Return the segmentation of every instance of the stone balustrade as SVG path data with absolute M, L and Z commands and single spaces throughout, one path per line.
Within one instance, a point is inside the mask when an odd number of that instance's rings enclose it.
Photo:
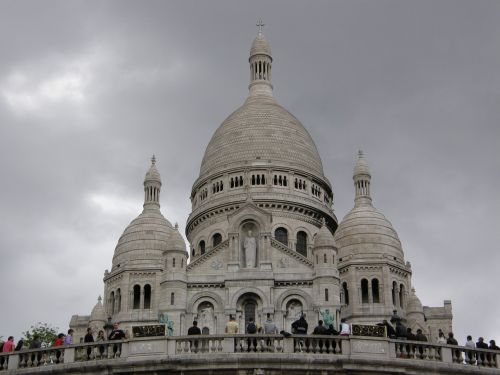
M 286 337 L 280 335 L 246 334 L 234 335 L 208 335 L 140 338 L 122 341 L 111 341 L 80 344 L 53 348 L 26 350 L 9 353 L 0 353 L 0 373 L 37 373 L 49 368 L 51 373 L 64 373 L 85 365 L 85 372 L 93 373 L 94 369 L 102 368 L 99 363 L 104 364 L 108 368 L 115 366 L 129 366 L 139 362 L 144 366 L 145 360 L 165 361 L 166 364 L 174 361 L 183 368 L 198 360 L 200 367 L 206 360 L 215 363 L 220 360 L 227 364 L 233 357 L 235 366 L 246 358 L 258 358 L 259 364 L 265 367 L 266 361 L 295 361 L 293 366 L 310 365 L 312 358 L 319 363 L 353 363 L 371 361 L 401 368 L 422 368 L 423 373 L 432 369 L 436 373 L 440 373 L 438 364 L 449 371 L 451 366 L 456 373 L 467 373 L 474 368 L 475 373 L 500 373 L 500 352 L 486 349 L 472 349 L 458 346 L 434 344 L 423 342 L 393 340 L 385 338 L 352 336 L 348 337 L 309 335 L 294 335 Z

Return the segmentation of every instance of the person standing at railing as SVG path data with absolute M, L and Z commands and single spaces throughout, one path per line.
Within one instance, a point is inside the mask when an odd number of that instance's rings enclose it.
M 256 334 L 257 332 L 257 326 L 254 321 L 254 320 L 251 316 L 249 319 L 249 323 L 247 324 L 246 331 L 247 334 Z M 248 347 L 248 351 L 254 350 L 255 352 L 257 349 L 257 339 L 248 339 L 247 341 Z
M 2 350 L 2 352 L 6 353 L 13 352 L 15 348 L 14 338 L 13 336 L 9 336 L 7 341 L 4 344 Z
M 234 334 L 238 333 L 238 325 L 235 320 L 234 316 L 230 315 L 229 320 L 226 325 L 225 329 L 225 333 L 230 334 Z
M 476 344 L 476 348 L 481 349 L 488 349 L 488 345 L 484 342 L 484 338 L 479 336 L 478 341 Z M 479 365 L 479 364 L 483 365 L 485 361 L 485 354 L 483 353 L 479 353 L 479 357 L 477 353 L 476 355 L 476 359 L 479 361 L 481 361 L 482 362 L 477 364 Z
M 323 325 L 323 321 L 319 319 L 318 324 L 314 329 L 313 332 L 314 335 L 328 335 L 328 329 Z M 324 340 L 320 339 L 318 341 L 320 351 L 322 351 L 324 344 Z M 327 344 L 328 346 L 328 341 Z
M 190 335 L 201 335 L 201 331 L 199 327 L 198 326 L 197 327 L 198 323 L 195 319 L 192 324 L 193 324 L 192 327 L 189 328 L 187 334 Z M 198 340 L 190 340 L 190 349 L 192 350 L 193 345 L 194 347 L 194 351 L 197 352 L 198 348 L 198 344 L 199 344 Z
M 73 329 L 69 329 L 67 334 L 64 339 L 64 345 L 72 345 L 73 343 L 73 335 L 74 331 Z
M 88 326 L 86 335 L 84 337 L 84 343 L 90 343 L 94 342 L 94 339 L 92 329 L 93 328 L 89 327 Z M 87 349 L 87 357 L 89 361 L 91 356 L 92 350 L 92 346 L 88 346 Z
M 438 338 L 437 339 L 437 343 L 440 344 L 446 344 L 447 342 L 447 340 L 445 336 L 443 331 L 441 330 L 439 330 Z
M 472 339 L 472 335 L 468 335 L 466 340 L 465 347 L 471 350 L 467 350 L 466 353 L 468 361 L 471 365 L 474 361 L 475 362 L 473 351 L 476 347 L 476 345 Z
M 104 342 L 105 340 L 104 331 L 102 330 L 100 330 L 96 338 L 96 342 Z M 99 345 L 98 349 L 99 349 L 100 356 L 102 357 L 105 350 L 105 349 L 104 345 Z
M 340 328 L 340 335 L 343 336 L 348 336 L 351 334 L 350 327 L 345 318 L 343 318 L 341 319 Z
M 267 313 L 266 318 L 266 320 L 264 324 L 264 333 L 267 334 L 277 334 L 278 332 L 276 325 L 272 319 L 270 313 Z M 272 343 L 273 345 L 272 339 L 268 338 L 266 341 L 267 348 L 271 350 Z
M 125 334 L 123 330 L 119 329 L 119 323 L 114 323 L 113 325 L 113 329 L 110 334 L 108 338 L 110 340 L 122 340 L 126 338 Z M 116 356 L 116 355 L 119 350 L 121 354 L 121 344 L 114 344 L 113 347 L 113 357 Z
M 38 335 L 34 335 L 33 338 L 33 339 L 29 346 L 29 349 L 40 349 L 41 347 L 41 342 Z M 37 362 L 36 364 L 37 366 L 40 365 L 42 354 L 41 352 L 38 352 L 36 356 L 33 352 L 33 354 L 31 354 L 31 361 L 34 365 L 35 357 L 37 358 Z

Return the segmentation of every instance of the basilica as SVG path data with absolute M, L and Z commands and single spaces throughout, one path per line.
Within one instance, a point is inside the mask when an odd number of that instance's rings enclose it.
M 99 330 L 109 321 L 120 322 L 121 328 L 131 333 L 134 326 L 168 322 L 172 336 L 184 335 L 195 319 L 204 334 L 222 334 L 230 316 L 234 317 L 243 333 L 250 318 L 263 325 L 268 312 L 281 330 L 290 331 L 292 322 L 305 313 L 311 332 L 318 320 L 328 316 L 336 327 L 342 317 L 350 323 L 375 324 L 396 314 L 413 330 L 421 329 L 431 342 L 436 340 L 438 330 L 452 331 L 451 301 L 445 300 L 442 307 L 424 307 L 412 287 L 412 267 L 405 257 L 399 237 L 391 224 L 372 202 L 370 169 L 362 151 L 353 160 L 353 208 L 340 222 L 333 212 L 334 194 L 330 181 L 324 174 L 321 158 L 313 140 L 301 122 L 277 102 L 273 95 L 272 75 L 273 60 L 269 44 L 260 29 L 251 46 L 249 60 L 249 93 L 245 102 L 222 122 L 207 145 L 198 177 L 193 183 L 190 195 L 192 209 L 186 224 L 187 246 L 176 225 L 172 225 L 160 210 L 161 177 L 154 156 L 144 178 L 144 203 L 142 213 L 130 223 L 118 240 L 110 269 L 104 272 L 104 292 L 88 316 L 73 315 L 69 326 L 74 329 L 76 342 L 84 336 L 87 326 Z

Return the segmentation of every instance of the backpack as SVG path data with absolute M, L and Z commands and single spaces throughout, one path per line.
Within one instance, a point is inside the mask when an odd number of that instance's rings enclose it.
M 255 323 L 254 322 L 250 322 L 247 326 L 247 333 L 252 334 L 256 333 L 257 332 L 257 328 Z

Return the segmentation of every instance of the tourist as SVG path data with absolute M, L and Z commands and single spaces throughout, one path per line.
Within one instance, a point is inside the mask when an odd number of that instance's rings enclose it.
M 407 340 L 413 341 L 417 341 L 416 338 L 415 334 L 413 334 L 412 329 L 408 327 L 407 329 L 406 336 Z
M 192 327 L 189 328 L 187 334 L 190 335 L 201 335 L 201 331 L 199 327 L 198 328 L 198 323 L 195 319 L 192 324 Z M 197 340 L 190 340 L 190 350 L 194 345 L 194 351 L 197 352 L 198 350 L 199 341 Z
M 343 318 L 341 319 L 340 328 L 340 336 L 349 336 L 351 333 L 350 327 L 345 318 Z
M 74 331 L 73 329 L 69 329 L 67 334 L 64 339 L 64 345 L 72 345 L 73 343 L 73 335 Z
M 238 333 L 238 325 L 235 320 L 234 316 L 230 315 L 229 320 L 226 325 L 225 330 L 226 333 L 229 334 L 234 334 Z
M 472 339 L 472 335 L 468 335 L 466 340 L 465 347 L 472 350 L 466 350 L 466 354 L 468 361 L 468 362 L 472 364 L 474 361 L 474 355 L 472 351 L 473 350 L 476 348 L 476 344 L 475 343 Z
M 106 341 L 103 330 L 99 330 L 98 334 L 95 341 L 97 342 L 101 342 Z M 99 345 L 99 351 L 101 358 L 103 354 L 104 353 L 105 349 L 104 345 Z
M 417 334 L 415 335 L 415 339 L 416 341 L 427 342 L 427 338 L 423 333 L 421 329 L 417 329 Z
M 24 344 L 24 340 L 21 338 L 18 342 L 15 348 L 15 351 L 19 351 L 23 349 Z
M 29 346 L 29 349 L 40 349 L 42 344 L 40 340 L 39 341 L 39 336 L 35 334 Z M 42 356 L 42 352 L 38 351 L 36 355 L 34 354 L 36 353 L 31 354 L 31 360 L 32 364 L 35 364 L 35 358 L 36 356 L 37 361 L 36 362 L 36 366 L 40 365 L 41 360 Z
M 488 345 L 484 342 L 484 338 L 479 336 L 478 341 L 476 344 L 476 348 L 481 349 L 488 349 Z M 480 361 L 482 362 L 477 364 L 479 365 L 484 365 L 485 360 L 485 356 L 484 352 L 480 352 L 478 357 L 478 353 L 476 353 L 476 358 L 479 362 Z
M 323 326 L 323 320 L 319 320 L 318 323 L 318 324 L 315 328 L 314 327 L 313 334 L 322 335 L 327 335 L 328 333 L 328 332 L 327 328 Z
M 395 327 L 396 334 L 396 338 L 399 340 L 406 340 L 407 338 L 407 329 L 402 323 L 400 319 L 396 320 L 396 329 Z
M 270 313 L 267 313 L 266 322 L 265 320 L 264 327 L 264 333 L 267 334 L 277 334 L 278 332 L 278 330 L 275 323 L 273 321 Z
M 383 320 L 382 324 L 381 325 L 386 327 L 386 331 L 387 337 L 394 339 L 396 338 L 396 332 L 394 328 L 387 320 Z
M 500 347 L 497 346 L 495 340 L 490 340 L 489 342 L 490 344 L 488 348 L 494 350 L 500 350 Z
M 7 341 L 4 344 L 2 350 L 3 353 L 13 352 L 15 349 L 14 337 L 13 336 L 9 336 Z
M 126 336 L 123 330 L 119 329 L 119 323 L 115 322 L 113 325 L 113 329 L 110 334 L 108 338 L 110 340 L 114 340 L 114 341 L 118 340 L 122 340 L 126 338 Z M 113 357 L 119 356 L 121 352 L 121 344 L 114 344 L 113 347 Z
M 447 341 L 443 331 L 439 330 L 438 336 L 437 340 L 436 340 L 438 344 L 446 344 Z
M 339 331 L 335 330 L 334 326 L 332 325 L 334 324 L 330 324 L 327 330 L 328 333 L 326 334 L 331 335 L 339 335 Z
M 199 327 L 197 326 L 198 324 L 196 320 L 192 322 L 192 327 L 189 328 L 187 334 L 190 335 L 201 335 L 201 331 Z
M 454 334 L 451 332 L 448 333 L 448 338 L 446 342 L 449 345 L 458 345 L 458 341 L 454 338 Z
M 111 340 L 122 340 L 125 338 L 125 334 L 123 330 L 119 329 L 119 323 L 114 323 L 113 325 L 113 329 L 110 334 L 108 339 Z
M 257 332 L 257 326 L 254 321 L 254 320 L 251 316 L 248 323 L 246 327 L 246 333 L 249 334 L 256 334 Z M 248 351 L 252 350 L 257 351 L 257 340 L 255 339 L 247 339 L 248 349 Z
M 84 343 L 93 343 L 94 341 L 94 339 L 92 329 L 93 328 L 89 327 L 88 326 L 86 335 L 84 337 Z M 89 345 L 87 348 L 87 358 L 90 359 L 92 350 L 92 346 Z
M 59 333 L 56 339 L 53 344 L 54 347 L 61 346 L 63 345 L 65 336 L 63 333 Z
M 306 314 L 301 314 L 300 318 L 292 323 L 292 333 L 296 334 L 300 334 L 304 335 L 307 334 L 308 328 L 308 324 L 305 318 Z

